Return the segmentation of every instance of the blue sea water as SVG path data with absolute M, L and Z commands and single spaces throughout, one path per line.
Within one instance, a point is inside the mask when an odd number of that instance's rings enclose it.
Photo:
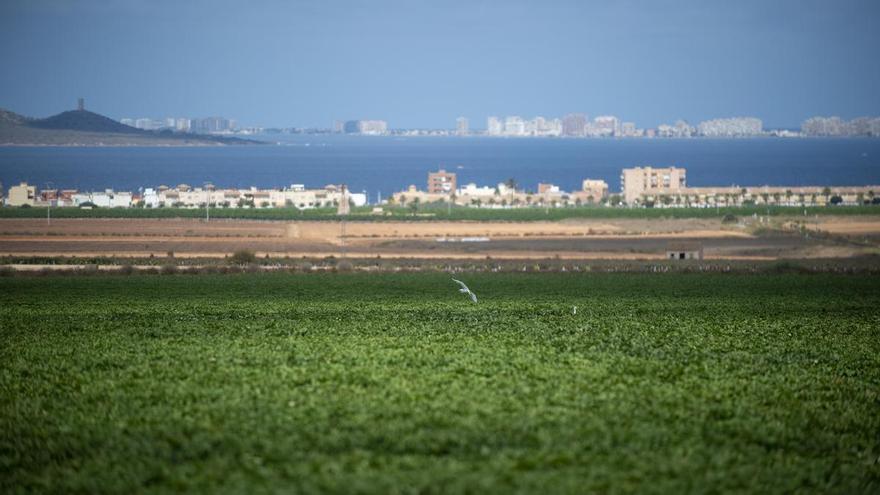
M 316 188 L 331 183 L 346 183 L 352 191 L 367 191 L 373 202 L 380 191 L 384 197 L 413 183 L 424 189 L 428 171 L 443 167 L 458 174 L 459 184 L 493 185 L 513 177 L 523 188 L 536 189 L 538 182 L 551 182 L 566 190 L 578 189 L 584 177 L 607 180 L 612 190 L 619 190 L 621 168 L 643 165 L 686 167 L 689 186 L 765 185 L 855 185 L 880 184 L 880 139 L 756 139 L 724 140 L 699 139 L 679 140 L 662 139 L 614 140 L 387 137 L 320 135 L 316 136 L 261 136 L 267 140 L 285 139 L 281 145 L 211 147 L 0 147 L 0 180 L 7 186 L 23 180 L 41 186 L 50 181 L 55 187 L 100 190 L 107 188 L 135 191 L 141 187 L 211 182 L 220 187 L 280 187 L 296 183 Z

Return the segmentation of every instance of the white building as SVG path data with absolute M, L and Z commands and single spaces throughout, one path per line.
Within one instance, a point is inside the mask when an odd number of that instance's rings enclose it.
M 599 137 L 612 137 L 620 134 L 620 122 L 618 118 L 614 116 L 597 116 L 594 120 L 590 128 L 592 136 Z
M 487 123 L 487 134 L 493 136 L 499 136 L 503 134 L 504 127 L 500 119 L 494 116 L 489 116 Z
M 386 121 L 380 120 L 360 120 L 359 125 L 360 133 L 366 135 L 383 135 L 387 134 L 388 130 L 388 126 Z
M 159 195 L 154 188 L 145 188 L 142 195 L 142 204 L 146 207 L 155 208 L 159 207 L 160 201 Z
M 757 136 L 763 133 L 762 120 L 751 117 L 718 119 L 701 122 L 698 126 L 699 134 L 709 137 L 734 137 Z
M 509 116 L 505 118 L 504 129 L 504 134 L 508 136 L 524 136 L 526 133 L 526 128 L 525 123 L 521 117 L 517 116 Z
M 461 136 L 469 134 L 469 122 L 467 118 L 463 117 L 456 118 L 456 134 Z

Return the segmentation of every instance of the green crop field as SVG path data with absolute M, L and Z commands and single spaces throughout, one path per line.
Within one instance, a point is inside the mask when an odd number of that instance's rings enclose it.
M 92 493 L 179 492 L 492 493 L 751 492 L 877 493 L 880 489 L 880 295 L 877 276 L 817 274 L 749 275 L 717 274 L 460 274 L 481 299 L 472 305 L 445 274 L 329 274 L 286 274 L 0 277 L 0 492 Z

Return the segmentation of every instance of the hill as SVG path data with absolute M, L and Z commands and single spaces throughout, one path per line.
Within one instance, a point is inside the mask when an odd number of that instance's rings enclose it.
M 29 123 L 31 127 L 43 129 L 70 130 L 88 132 L 98 132 L 132 134 L 144 134 L 148 132 L 121 123 L 99 114 L 85 110 L 71 110 L 43 119 L 35 120 Z
M 237 138 L 165 131 L 150 131 L 139 129 L 123 124 L 105 116 L 86 110 L 75 110 L 67 111 L 42 119 L 30 118 L 5 109 L 0 109 L 0 146 L 200 146 L 250 144 L 264 144 L 260 142 Z
M 0 128 L 7 126 L 28 125 L 29 119 L 23 116 L 13 112 L 4 109 L 0 109 Z

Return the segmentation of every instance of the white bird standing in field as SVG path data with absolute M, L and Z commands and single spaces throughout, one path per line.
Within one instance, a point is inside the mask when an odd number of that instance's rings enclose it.
M 458 292 L 469 294 L 471 299 L 474 303 L 477 303 L 477 296 L 461 281 L 453 278 L 452 280 L 459 284 L 461 287 Z

